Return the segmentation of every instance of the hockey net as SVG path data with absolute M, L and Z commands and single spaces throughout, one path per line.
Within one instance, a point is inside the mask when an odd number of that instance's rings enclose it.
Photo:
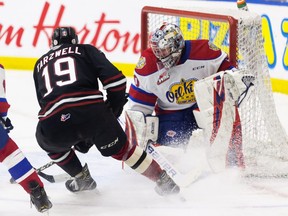
M 185 39 L 208 39 L 228 54 L 229 58 L 233 65 L 241 69 L 246 69 L 256 76 L 255 91 L 252 98 L 239 109 L 241 121 L 242 131 L 242 147 L 244 158 L 246 176 L 265 177 L 288 177 L 288 139 L 286 133 L 281 124 L 277 115 L 272 90 L 270 76 L 266 60 L 263 43 L 261 17 L 257 14 L 251 12 L 236 10 L 214 10 L 207 8 L 164 8 L 147 6 L 142 9 L 141 20 L 141 49 L 146 49 L 149 45 L 148 40 L 150 34 L 164 22 L 169 22 L 177 24 L 181 29 Z M 223 149 L 223 152 L 227 150 Z

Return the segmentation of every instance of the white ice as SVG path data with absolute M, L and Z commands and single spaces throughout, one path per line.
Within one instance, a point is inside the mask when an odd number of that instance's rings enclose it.
M 65 187 L 64 182 L 50 183 L 43 179 L 47 192 L 53 203 L 53 208 L 49 211 L 49 215 L 54 216 L 94 215 L 101 216 L 128 216 L 132 215 L 143 216 L 175 215 L 188 216 L 261 216 L 275 216 L 288 215 L 288 185 L 286 180 L 274 179 L 264 185 L 251 183 L 247 184 L 238 176 L 237 172 L 230 171 L 218 174 L 207 173 L 187 188 L 183 188 L 180 196 L 165 198 L 158 196 L 154 191 L 154 183 L 135 172 L 125 165 L 122 170 L 122 163 L 111 158 L 103 158 L 94 147 L 87 155 L 79 154 L 83 164 L 87 162 L 91 173 L 98 185 L 98 190 L 76 194 L 70 193 Z M 35 93 L 32 73 L 23 71 L 7 71 L 7 96 L 11 106 L 9 116 L 13 123 L 15 128 L 10 134 L 30 161 L 34 167 L 38 167 L 50 161 L 44 151 L 37 145 L 34 134 L 37 121 L 38 106 Z M 5 166 L 1 163 L 0 168 L 0 216 L 26 216 L 40 215 L 35 208 L 30 206 L 28 194 L 18 185 L 9 183 L 10 176 Z M 284 127 L 288 132 L 288 117 L 287 113 L 288 103 L 288 95 L 274 93 L 274 97 L 278 114 Z M 60 174 L 64 172 L 55 165 L 44 171 L 49 174 Z M 191 163 L 196 166 L 204 162 L 191 159 Z

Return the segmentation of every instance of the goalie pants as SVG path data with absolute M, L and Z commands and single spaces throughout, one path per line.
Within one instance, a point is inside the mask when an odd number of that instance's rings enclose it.
M 159 145 L 164 145 L 174 147 L 178 147 L 187 145 L 191 136 L 192 136 L 192 132 L 198 128 L 199 128 L 196 121 L 193 113 L 193 109 L 196 107 L 192 107 L 187 109 L 176 111 L 172 113 L 162 114 L 157 115 L 159 119 L 159 133 L 157 143 L 161 144 Z

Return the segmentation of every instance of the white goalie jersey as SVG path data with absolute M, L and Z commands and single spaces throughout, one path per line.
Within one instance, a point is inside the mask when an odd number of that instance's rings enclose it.
M 159 66 L 159 62 L 150 48 L 143 52 L 136 67 L 134 75 L 134 81 L 131 86 L 129 92 L 129 101 L 130 109 L 143 112 L 145 115 L 152 114 L 154 110 L 159 113 L 172 111 L 183 110 L 193 106 L 196 102 L 194 91 L 194 86 L 195 82 L 212 75 L 220 71 L 233 69 L 233 67 L 227 60 L 227 54 L 206 40 L 197 40 L 193 41 L 185 41 L 185 51 L 182 55 L 179 64 L 167 70 Z
M 222 86 L 220 84 L 225 82 L 225 92 L 227 99 L 225 105 L 223 112 L 231 114 L 222 119 L 228 118 L 230 123 L 228 124 L 232 133 L 236 109 L 234 106 L 239 106 L 247 96 L 250 89 L 253 78 L 248 79 L 249 75 L 245 76 L 245 80 L 242 72 L 234 73 L 235 68 L 228 62 L 226 54 L 212 44 L 205 40 L 198 40 L 194 41 L 185 41 L 185 50 L 178 64 L 168 70 L 160 67 L 157 59 L 150 48 L 143 52 L 135 70 L 134 79 L 129 92 L 129 109 L 142 112 L 146 116 L 151 114 L 155 111 L 156 115 L 161 114 L 175 112 L 192 107 L 197 103 L 200 109 L 201 119 L 198 114 L 197 122 L 200 127 L 205 128 L 205 136 L 209 137 L 210 141 L 216 138 L 217 132 L 220 127 L 213 127 L 221 120 L 213 118 L 221 116 L 222 109 L 215 113 L 218 108 L 215 99 L 221 99 L 221 93 L 218 88 Z M 215 89 L 218 94 L 214 94 L 213 89 Z M 224 142 L 228 146 L 229 140 Z M 200 86 L 197 90 L 196 86 Z M 219 97 L 215 98 L 219 93 Z

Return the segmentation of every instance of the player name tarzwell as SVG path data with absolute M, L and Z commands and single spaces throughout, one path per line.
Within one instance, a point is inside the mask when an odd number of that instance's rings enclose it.
M 37 65 L 37 71 L 39 72 L 42 67 L 46 65 L 49 61 L 54 59 L 55 58 L 62 56 L 64 56 L 68 54 L 76 54 L 81 55 L 80 51 L 79 53 L 79 47 L 77 46 L 73 46 L 75 47 L 66 47 L 62 49 L 60 49 L 54 52 L 49 53 L 49 55 L 43 56 L 43 58 L 39 60 L 38 64 Z

